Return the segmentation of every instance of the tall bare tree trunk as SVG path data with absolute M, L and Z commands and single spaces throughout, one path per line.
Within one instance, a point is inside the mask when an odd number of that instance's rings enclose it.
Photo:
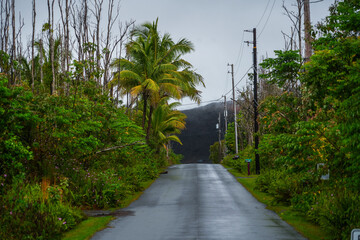
M 19 13 L 19 25 L 17 33 L 15 38 L 16 40 L 16 47 L 15 51 L 17 51 L 15 54 L 15 56 L 19 56 L 17 58 L 20 60 L 21 57 L 23 57 L 23 53 L 22 36 L 22 29 L 24 25 L 24 20 L 21 15 L 21 13 Z M 17 75 L 15 75 L 15 79 L 17 79 L 19 83 L 22 81 L 21 74 L 21 72 L 17 72 L 15 71 Z
M 43 62 L 44 58 L 43 53 L 43 43 L 42 39 L 39 40 L 40 60 L 40 83 L 43 88 Z
M 305 61 L 308 62 L 312 54 L 311 39 L 311 32 L 310 34 L 311 29 L 310 12 L 310 7 L 309 0 L 304 0 L 304 21 L 305 39 Z
M 63 27 L 64 43 L 63 41 L 64 51 L 62 52 L 63 58 L 63 66 L 62 70 L 66 77 L 70 69 L 70 48 L 69 27 L 70 7 L 72 3 L 72 0 L 65 0 L 65 7 L 64 5 L 63 7 L 63 2 L 64 0 L 58 0 L 58 3 L 60 11 Z M 67 96 L 69 93 L 69 85 L 65 80 L 64 83 L 64 91 Z
M 32 61 L 31 62 L 32 65 L 31 66 L 32 69 L 31 70 L 32 84 L 31 82 L 32 91 L 34 92 L 35 80 L 35 60 L 34 51 L 35 33 L 36 15 L 36 9 L 35 0 L 33 0 L 32 3 L 33 3 L 32 20 L 32 29 L 33 27 L 32 33 L 31 50 L 32 51 L 31 56 Z
M 62 59 L 62 71 L 67 77 L 67 74 L 69 70 L 69 61 L 70 56 L 69 45 L 69 0 L 65 0 L 65 8 L 63 5 L 63 0 L 58 0 L 58 3 L 60 11 L 61 19 L 63 26 L 63 38 L 64 40 L 62 44 L 63 48 L 62 55 L 61 53 Z M 67 96 L 69 93 L 69 84 L 65 81 L 64 80 L 63 85 L 64 92 Z
M 10 25 L 11 7 L 10 0 L 6 0 L 5 5 L 5 9 L 4 7 L 5 13 L 4 25 L 3 32 L 3 43 L 2 50 L 7 53 L 8 53 L 8 48 L 10 35 L 9 33 Z
M 3 1 L 4 0 L 1 0 L 0 5 L 0 31 L 1 31 L 0 34 L 0 42 L 1 40 L 0 49 L 2 51 L 4 51 L 4 36 L 2 31 L 1 30 L 5 29 L 4 28 L 5 20 L 3 15 L 5 15 L 6 18 L 6 12 L 4 8 Z
M 16 72 L 14 66 L 14 62 L 16 59 L 16 34 L 15 17 L 15 0 L 12 0 L 11 8 L 12 12 L 12 40 L 11 57 L 11 84 L 15 84 L 15 80 Z
M 102 10 L 103 0 L 95 0 L 94 3 L 95 10 L 93 12 L 94 15 L 96 20 L 95 39 L 96 49 L 96 65 L 98 71 L 100 68 L 100 48 L 101 44 L 100 39 L 100 26 Z M 100 77 L 96 79 L 99 86 L 101 85 L 101 77 Z
M 109 54 L 110 55 L 109 49 L 111 33 L 112 23 L 112 17 L 114 4 L 114 0 L 109 0 L 108 10 L 108 14 L 107 31 L 105 49 L 106 49 L 104 59 L 104 74 L 103 87 L 104 91 L 107 87 L 108 77 L 108 65 L 110 61 L 109 58 L 110 58 Z
M 88 8 L 87 1 L 89 0 L 83 0 L 83 4 L 82 8 L 83 12 L 82 25 L 83 28 L 82 33 L 82 43 L 83 45 L 87 43 L 88 43 L 88 21 Z M 89 75 L 84 65 L 84 77 L 85 81 L 89 80 Z M 82 58 L 82 62 L 83 61 L 90 56 L 86 55 L 90 53 L 84 51 Z
M 299 49 L 300 59 L 302 59 L 302 1 L 304 0 L 297 0 L 298 14 L 298 33 Z
M 70 63 L 70 46 L 69 29 L 69 21 L 70 7 L 69 7 L 72 2 L 72 0 L 66 0 L 65 13 L 65 28 L 66 26 L 65 35 L 65 43 L 66 61 L 66 69 L 67 73 L 69 71 Z
M 54 54 L 54 46 L 53 31 L 54 15 L 53 17 L 54 11 L 54 1 L 56 0 L 52 0 L 52 2 L 50 5 L 50 0 L 47 0 L 48 8 L 48 24 L 49 30 L 48 28 L 49 43 L 50 57 L 52 72 L 52 80 L 50 88 L 50 93 L 53 94 L 55 93 L 55 86 L 56 82 L 55 75 Z

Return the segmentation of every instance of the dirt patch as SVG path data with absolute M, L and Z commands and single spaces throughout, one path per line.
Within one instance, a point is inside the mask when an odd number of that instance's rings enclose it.
M 133 211 L 129 211 L 123 210 L 119 209 L 121 210 L 109 211 L 111 210 L 83 210 L 83 212 L 86 216 L 91 217 L 98 217 L 109 216 L 124 217 L 129 216 L 133 216 L 135 215 Z

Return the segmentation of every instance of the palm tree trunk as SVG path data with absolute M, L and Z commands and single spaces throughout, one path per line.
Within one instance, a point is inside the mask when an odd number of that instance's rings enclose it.
M 143 97 L 144 103 L 143 112 L 142 127 L 144 131 L 145 129 L 146 113 L 147 107 L 147 94 L 145 93 L 143 93 Z
M 146 137 L 146 141 L 148 141 L 150 136 L 151 123 L 153 110 L 153 106 L 151 104 L 150 107 L 148 119 L 148 123 Z

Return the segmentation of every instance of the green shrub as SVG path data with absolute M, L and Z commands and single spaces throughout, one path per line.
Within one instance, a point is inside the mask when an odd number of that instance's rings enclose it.
M 325 230 L 329 232 L 333 239 L 349 239 L 352 229 L 360 227 L 360 195 L 343 189 L 334 189 L 321 192 L 319 191 L 314 193 L 315 201 L 311 208 L 307 214 L 312 220 L 320 224 Z
M 240 151 L 237 155 L 235 154 L 228 154 L 228 155 L 224 157 L 223 163 L 227 166 L 233 168 L 242 173 L 247 173 L 247 164 L 244 159 L 252 159 L 252 161 L 250 164 L 251 173 L 255 173 L 255 167 L 254 154 L 255 156 L 254 150 L 252 146 L 248 145 L 244 150 Z
M 272 169 L 264 172 L 257 178 L 256 183 L 256 188 L 261 191 L 268 193 L 274 197 L 274 201 L 286 204 L 290 204 L 291 203 L 296 206 L 299 210 L 303 207 L 301 204 L 307 205 L 311 203 L 306 202 L 302 196 L 303 192 L 312 187 L 316 178 L 309 172 L 293 173 L 289 170 L 276 170 Z M 305 207 L 304 213 L 309 209 Z
M 26 184 L 18 182 L 15 182 L 8 190 L 5 195 L 0 196 L 0 202 L 1 206 L 0 211 L 1 216 L 0 223 L 0 239 L 59 239 L 62 232 L 66 231 L 75 227 L 83 218 L 81 211 L 72 207 L 62 200 L 62 193 L 65 189 L 61 186 L 57 186 L 49 187 L 44 193 L 39 184 Z
M 316 202 L 316 198 L 313 193 L 319 191 L 314 189 L 316 188 L 313 189 L 308 191 L 303 191 L 303 192 L 292 197 L 291 202 L 291 206 L 292 204 L 293 208 L 305 214 L 309 212 L 309 211 L 315 203 Z
M 85 171 L 81 169 L 82 170 L 76 170 L 74 176 L 71 180 L 71 185 L 72 191 L 70 197 L 74 205 L 79 206 L 90 208 L 97 208 L 95 209 L 114 207 L 119 206 L 119 202 L 127 196 L 132 191 L 128 185 L 120 175 L 113 170 L 107 170 L 103 172 L 93 171 L 89 170 Z
M 224 158 L 225 146 L 225 142 L 223 141 L 221 141 L 221 145 L 220 154 L 219 151 L 219 142 L 215 142 L 214 144 L 210 146 L 210 155 L 209 157 L 213 164 L 214 163 L 220 163 L 220 161 Z
M 143 163 L 139 163 L 133 166 L 123 167 L 122 165 L 118 165 L 118 169 L 112 168 L 102 171 L 89 169 L 85 171 L 85 170 L 77 168 L 73 169 L 71 176 L 69 174 L 71 191 L 68 196 L 72 201 L 74 205 L 89 208 L 94 208 L 99 209 L 117 207 L 121 205 L 122 201 L 131 194 L 142 190 L 142 183 L 155 178 L 158 176 L 159 169 L 157 165 L 151 162 L 147 164 Z
M 268 170 L 263 172 L 258 176 L 255 183 L 256 183 L 256 185 L 255 189 L 256 189 L 263 192 L 268 192 L 270 184 L 276 177 L 277 173 L 277 171 L 273 170 Z

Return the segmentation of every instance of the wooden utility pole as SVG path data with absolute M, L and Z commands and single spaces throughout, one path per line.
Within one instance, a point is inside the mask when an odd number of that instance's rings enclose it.
M 224 127 L 225 131 L 224 134 L 227 133 L 227 106 L 226 95 L 224 95 L 224 121 L 225 129 Z
M 218 138 L 219 144 L 219 151 L 218 155 L 219 159 L 219 163 L 221 160 L 221 115 L 219 111 L 218 124 L 218 136 L 219 140 Z
M 259 143 L 258 128 L 258 120 L 257 122 L 258 116 L 258 112 L 257 107 L 258 103 L 257 94 L 257 55 L 256 36 L 256 28 L 253 28 L 253 57 L 254 67 L 253 65 L 254 71 L 254 125 L 255 145 L 255 160 L 256 170 L 256 174 L 260 174 L 260 164 L 259 155 L 257 152 Z
M 224 95 L 224 126 L 225 124 L 224 131 L 224 156 L 226 156 L 227 149 L 225 141 L 226 141 L 225 138 L 225 134 L 226 134 L 228 129 L 227 122 L 227 114 L 228 114 L 227 110 L 227 106 L 226 95 Z
M 234 119 L 235 133 L 235 151 L 237 155 L 238 153 L 238 144 L 237 127 L 237 118 L 236 103 L 235 94 L 234 79 L 234 75 L 233 64 L 229 65 L 231 66 L 232 82 L 232 86 L 233 102 Z
M 311 39 L 311 33 L 310 35 L 311 30 L 310 13 L 310 7 L 309 0 L 304 0 L 303 4 L 304 6 L 304 21 L 305 39 L 305 62 L 309 61 L 310 58 L 312 54 Z
M 253 43 L 252 41 L 253 47 L 253 67 L 254 73 L 253 77 L 254 91 L 254 100 L 253 104 L 254 110 L 254 136 L 255 152 L 255 156 L 256 174 L 260 174 L 260 164 L 259 155 L 257 152 L 259 143 L 258 128 L 258 120 L 257 122 L 258 116 L 258 112 L 257 105 L 258 107 L 257 88 L 257 51 L 256 28 L 253 28 L 253 30 L 244 30 L 247 32 L 252 32 L 253 34 Z M 247 44 L 251 43 L 252 42 L 246 41 Z

